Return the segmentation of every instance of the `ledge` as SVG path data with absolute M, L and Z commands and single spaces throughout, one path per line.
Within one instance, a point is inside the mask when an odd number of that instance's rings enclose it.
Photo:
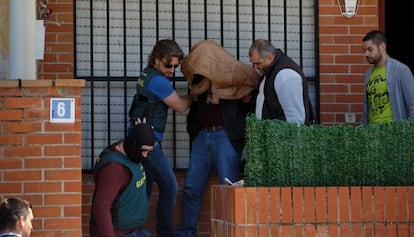
M 0 80 L 0 88 L 33 88 L 54 87 L 85 87 L 86 83 L 87 82 L 83 79 L 67 79 L 45 80 L 24 80 L 19 79 L 15 80 Z

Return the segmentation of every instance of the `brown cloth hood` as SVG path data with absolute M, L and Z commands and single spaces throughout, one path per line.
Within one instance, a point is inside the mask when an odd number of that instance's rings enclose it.
M 207 83 L 205 78 L 200 84 L 204 84 L 203 90 L 196 92 L 197 95 L 209 88 L 204 86 L 208 84 L 210 85 L 213 98 L 220 99 L 240 99 L 247 95 L 252 91 L 257 88 L 260 76 L 253 68 L 240 61 L 237 60 L 221 46 L 213 40 L 202 40 L 194 45 L 191 49 L 189 55 L 185 56 L 182 62 L 181 69 L 185 78 L 191 86 L 194 75 L 197 74 L 201 75 L 208 79 L 210 83 Z

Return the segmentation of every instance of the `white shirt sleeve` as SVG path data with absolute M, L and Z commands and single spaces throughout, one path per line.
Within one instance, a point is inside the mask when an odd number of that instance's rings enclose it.
M 300 75 L 295 71 L 291 69 L 283 69 L 277 74 L 274 83 L 274 87 L 277 94 L 278 99 L 284 112 L 287 122 L 291 122 L 295 123 L 304 124 L 305 120 L 305 110 L 303 102 L 303 92 L 302 79 Z

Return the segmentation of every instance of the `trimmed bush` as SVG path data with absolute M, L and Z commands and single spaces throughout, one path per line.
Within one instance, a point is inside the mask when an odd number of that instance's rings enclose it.
M 379 185 L 383 186 L 414 185 L 414 119 L 409 119 L 397 122 L 374 124 L 363 126 L 342 125 L 332 126 L 314 125 L 310 126 L 300 125 L 274 120 L 259 120 L 254 116 L 247 117 L 246 135 L 247 155 L 244 173 L 245 186 L 370 186 Z

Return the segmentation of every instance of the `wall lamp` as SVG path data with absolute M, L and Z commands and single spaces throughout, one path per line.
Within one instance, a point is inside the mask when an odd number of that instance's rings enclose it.
M 359 0 L 337 0 L 337 3 L 343 17 L 344 16 L 350 18 L 356 15 L 358 8 L 358 4 Z

